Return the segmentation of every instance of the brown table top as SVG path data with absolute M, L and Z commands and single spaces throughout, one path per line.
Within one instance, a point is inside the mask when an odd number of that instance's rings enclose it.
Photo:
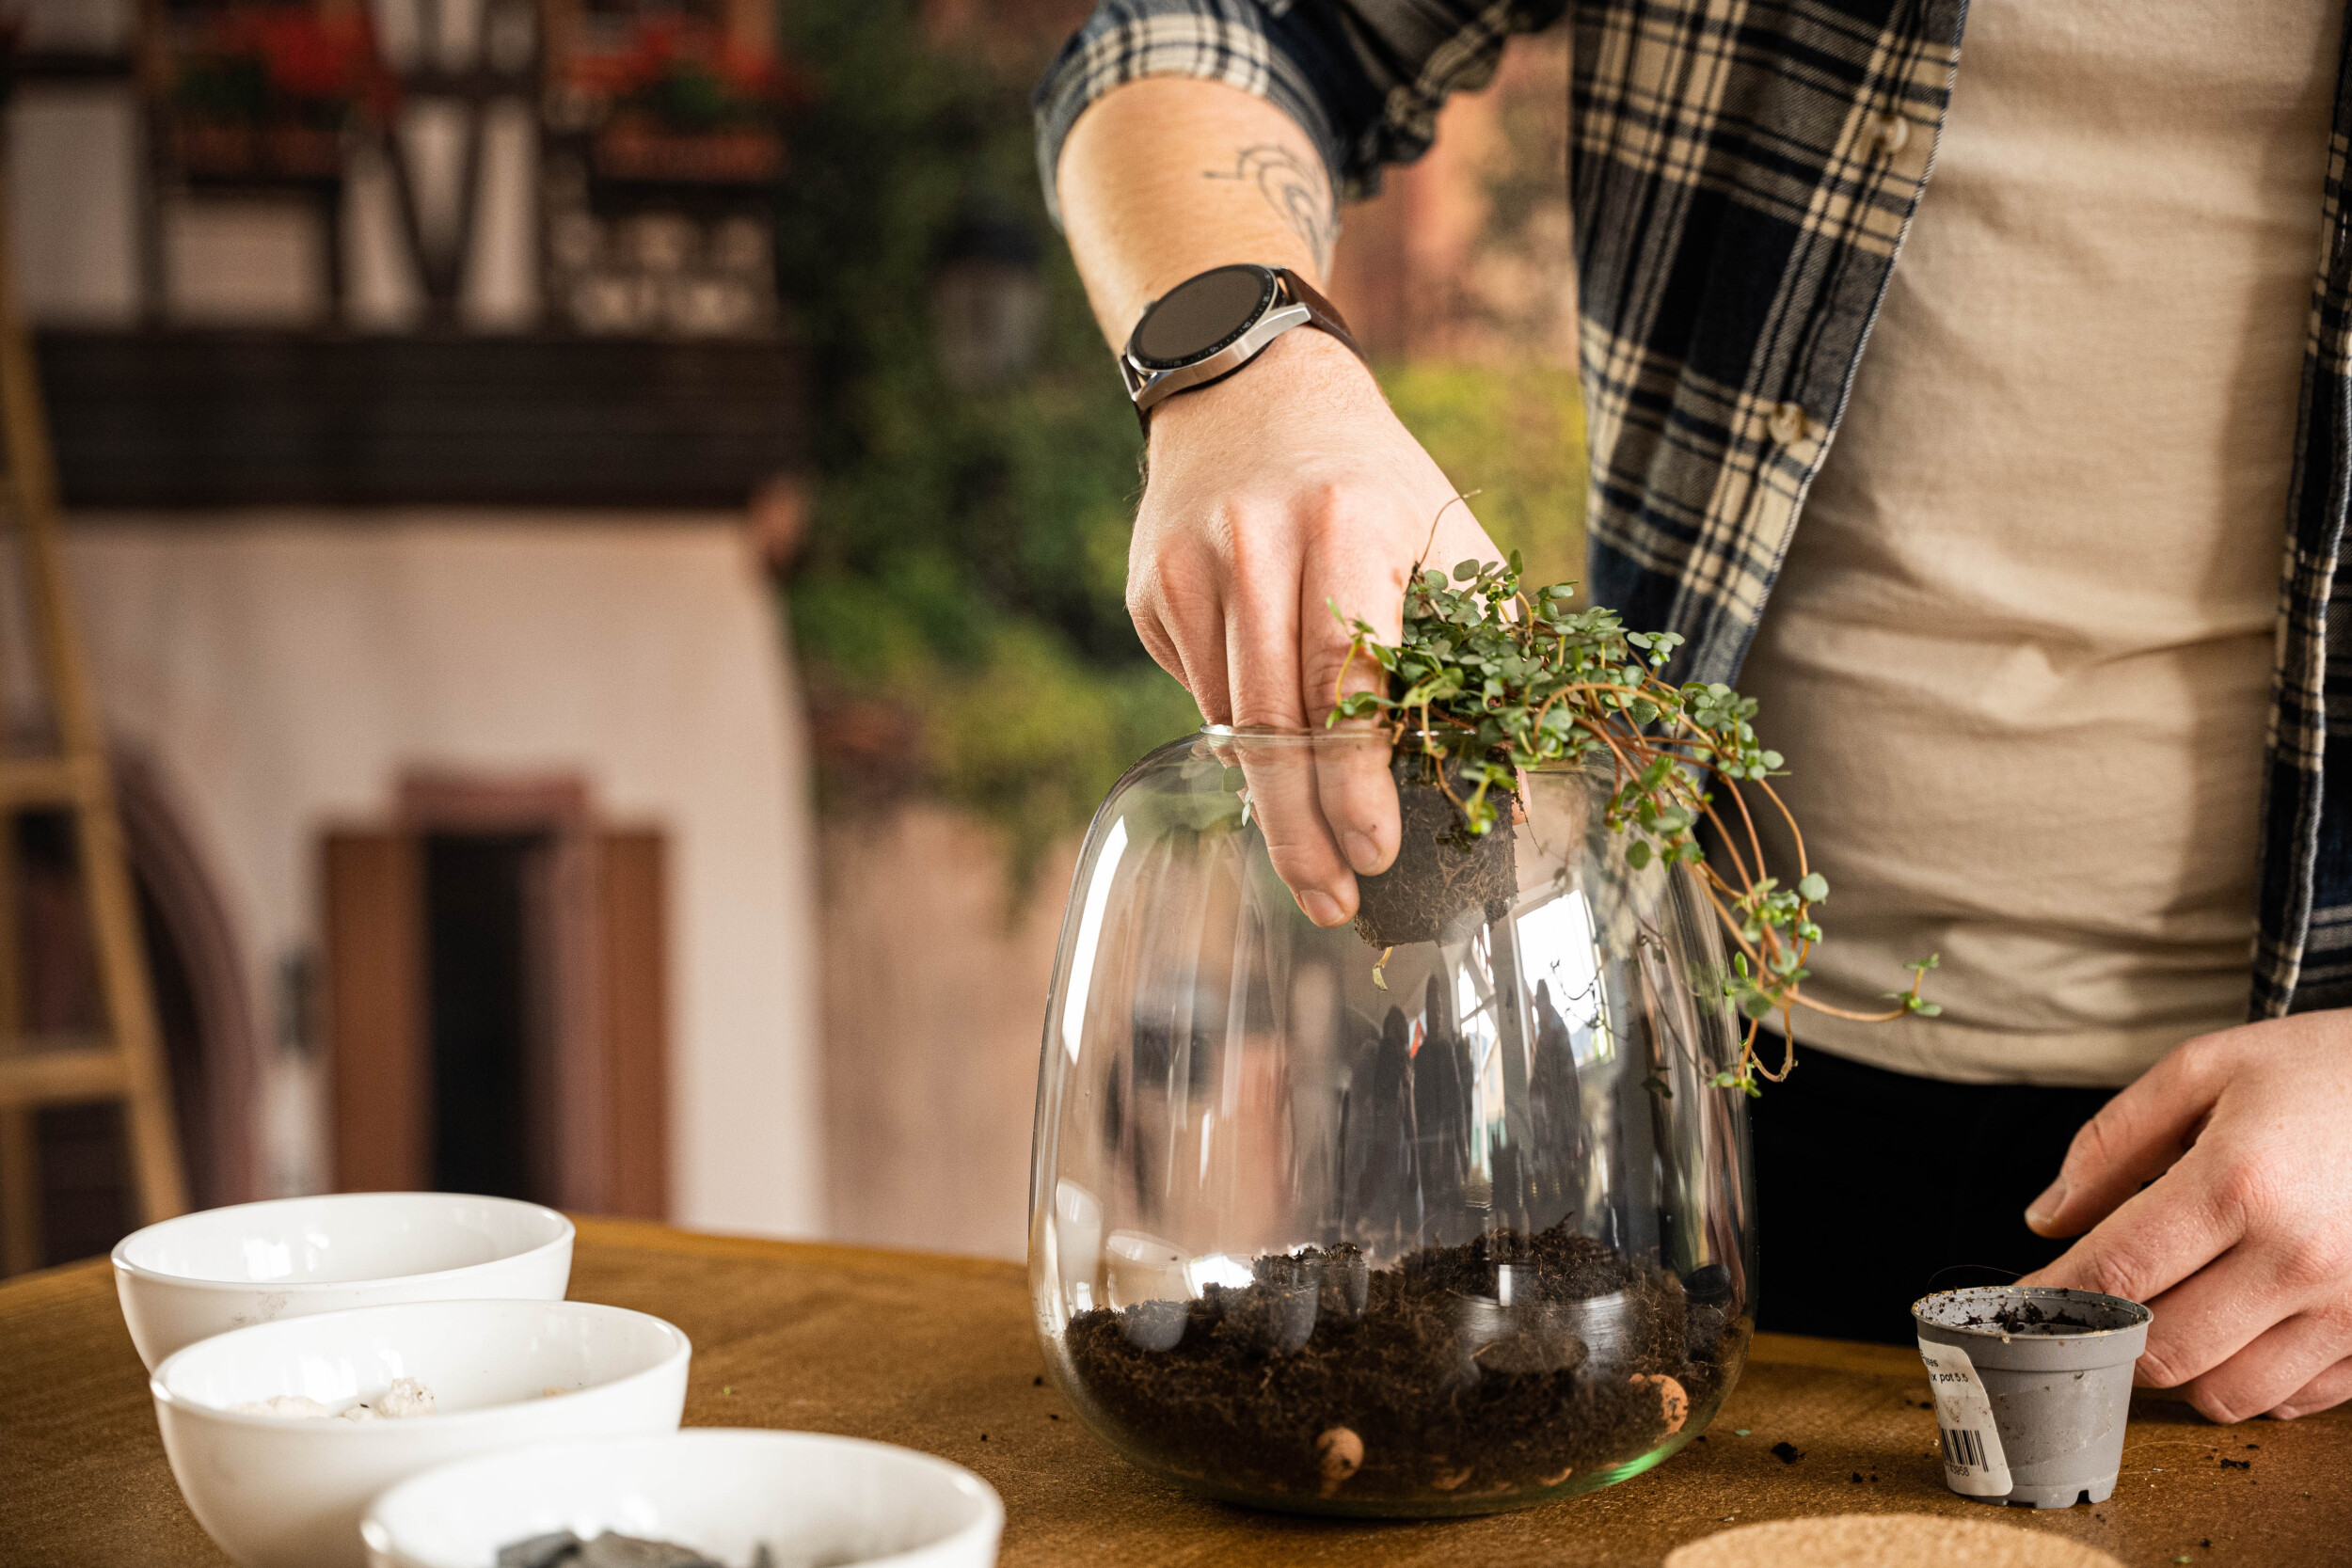
M 642 1223 L 582 1219 L 570 1294 L 654 1312 L 679 1324 L 694 1340 L 686 1424 L 793 1428 L 853 1434 L 927 1449 L 971 1467 L 999 1489 L 1009 1511 L 1002 1560 L 1010 1568 L 1070 1563 L 1542 1564 L 1657 1566 L 1671 1547 L 1738 1522 L 1854 1513 L 1919 1513 L 1981 1519 L 2060 1533 L 2136 1565 L 2352 1563 L 2352 1412 L 2220 1429 L 2176 1402 L 2137 1404 L 2118 1491 L 2108 1504 L 2045 1513 L 1991 1509 L 1946 1491 L 1919 1361 L 1907 1350 L 1760 1335 L 1744 1375 L 1705 1439 L 1648 1475 L 1597 1493 L 1515 1513 L 1437 1523 L 1354 1524 L 1264 1515 L 1200 1499 L 1136 1472 L 1077 1421 L 1041 1374 L 1023 1270 L 1003 1262 L 696 1235 Z M 141 1369 L 119 1317 L 108 1265 L 98 1259 L 0 1285 L 0 1560 L 9 1564 L 224 1564 L 182 1502 L 165 1459 Z M 1772 1450 L 1784 1442 L 1802 1452 L 1784 1464 Z

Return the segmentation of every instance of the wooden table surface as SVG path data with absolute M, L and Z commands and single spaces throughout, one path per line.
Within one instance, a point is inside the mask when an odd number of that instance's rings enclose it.
M 2063 1534 L 2134 1564 L 2352 1564 L 2352 1415 L 2216 1428 L 2179 1403 L 2137 1404 L 2118 1491 L 2108 1504 L 2060 1511 L 1994 1510 L 1946 1491 L 1919 1361 L 1906 1350 L 1762 1335 L 1742 1378 L 1706 1438 L 1645 1477 L 1561 1503 L 1476 1520 L 1362 1525 L 1261 1514 L 1196 1498 L 1135 1471 L 1081 1425 L 1041 1376 L 1023 1270 L 1009 1263 L 687 1234 L 649 1224 L 582 1219 L 570 1294 L 654 1312 L 677 1323 L 694 1341 L 686 1424 L 806 1429 L 875 1438 L 931 1451 L 971 1467 L 1000 1490 L 1009 1512 L 1002 1560 L 1011 1568 L 1075 1563 L 1627 1565 L 1655 1568 L 1673 1546 L 1738 1522 L 1863 1512 L 1959 1515 Z M 101 1259 L 0 1285 L 0 1564 L 224 1564 L 181 1501 L 164 1456 L 141 1368 L 119 1317 L 108 1265 Z

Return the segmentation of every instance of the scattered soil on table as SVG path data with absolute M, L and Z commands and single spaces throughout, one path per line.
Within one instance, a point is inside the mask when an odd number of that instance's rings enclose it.
M 1484 835 L 1470 834 L 1462 811 L 1434 781 L 1435 759 L 1406 753 L 1391 760 L 1401 813 L 1399 851 L 1389 871 L 1359 879 L 1359 909 L 1355 929 L 1369 945 L 1383 948 L 1441 939 L 1465 910 L 1476 910 L 1491 920 L 1507 908 L 1518 894 L 1513 821 L 1517 798 L 1509 792 L 1491 788 L 1487 795 L 1497 810 L 1494 826 Z M 1447 763 L 1446 781 L 1457 798 L 1469 799 L 1459 762 Z
M 1248 1287 L 1211 1286 L 1200 1299 L 1094 1309 L 1073 1317 L 1064 1340 L 1077 1387 L 1125 1445 L 1175 1473 L 1238 1492 L 1347 1502 L 1466 1500 L 1549 1487 L 1627 1462 L 1652 1449 L 1724 1393 L 1749 1326 L 1714 1305 L 1691 1301 L 1677 1277 L 1564 1227 L 1531 1235 L 1494 1230 L 1466 1244 L 1427 1248 L 1375 1272 L 1354 1246 L 1258 1259 Z
M 2005 1307 L 1992 1316 L 1970 1316 L 1962 1326 L 1974 1327 L 1993 1327 L 2010 1334 L 2058 1335 L 2093 1331 L 2099 1326 L 2088 1319 L 2064 1310 L 2046 1312 L 2035 1302 L 2028 1301 Z

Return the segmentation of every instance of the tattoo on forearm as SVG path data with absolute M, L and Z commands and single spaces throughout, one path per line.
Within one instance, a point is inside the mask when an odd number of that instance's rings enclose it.
M 1231 170 L 1204 170 L 1203 179 L 1253 182 L 1266 202 L 1308 245 L 1319 275 L 1327 275 L 1340 226 L 1325 171 L 1279 144 L 1259 144 L 1239 149 Z

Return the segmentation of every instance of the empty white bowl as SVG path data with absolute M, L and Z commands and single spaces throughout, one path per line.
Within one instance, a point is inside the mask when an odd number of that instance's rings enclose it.
M 207 1338 L 167 1358 L 150 1383 L 174 1478 L 200 1526 L 243 1568 L 307 1568 L 363 1561 L 358 1525 L 369 1500 L 395 1482 L 437 1465 L 551 1441 L 673 1433 L 680 1420 L 691 1346 L 680 1330 L 660 1319 L 617 1307 L 580 1303 L 495 1300 L 408 1303 L 289 1319 Z M 301 1395 L 337 1411 L 383 1393 L 399 1378 L 416 1378 L 436 1396 L 438 1413 L 406 1419 L 295 1419 L 232 1412 L 229 1405 Z
M 445 1465 L 405 1481 L 375 1500 L 361 1528 L 372 1568 L 493 1568 L 500 1547 L 567 1528 L 586 1540 L 606 1530 L 688 1546 L 734 1568 L 747 1568 L 759 1545 L 769 1546 L 777 1566 L 887 1564 L 892 1568 L 987 1568 L 994 1562 L 1005 1513 L 995 1491 L 970 1471 L 934 1456 L 883 1444 L 816 1433 L 692 1428 L 661 1437 L 563 1444 Z
M 563 1214 L 542 1206 L 505 1198 L 431 1193 L 336 1194 L 252 1203 L 188 1214 L 144 1227 L 120 1241 L 111 1254 L 120 1305 L 135 1346 L 151 1372 L 172 1353 L 212 1335 L 288 1317 L 406 1301 L 503 1298 L 557 1300 L 567 1287 L 575 1227 Z

